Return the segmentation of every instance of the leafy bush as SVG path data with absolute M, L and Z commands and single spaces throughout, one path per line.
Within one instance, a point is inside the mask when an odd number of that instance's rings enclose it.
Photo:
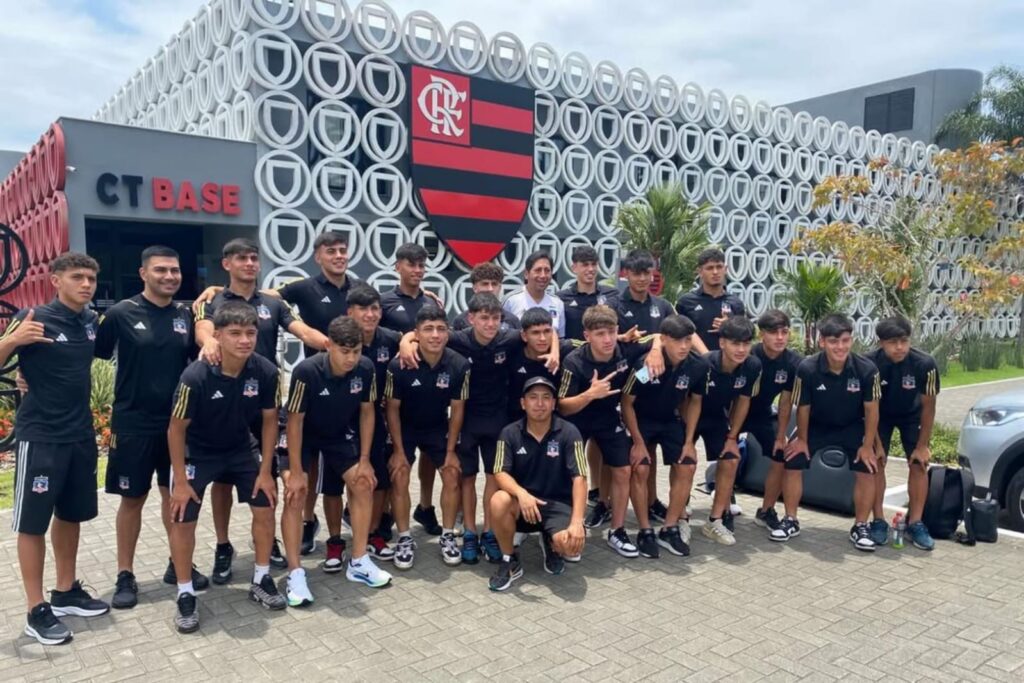
M 95 358 L 92 365 L 91 374 L 92 381 L 90 401 L 90 406 L 93 411 L 110 411 L 114 398 L 115 374 L 115 367 L 113 362 Z
M 931 439 L 932 461 L 937 464 L 952 465 L 957 465 L 957 445 L 959 437 L 959 430 L 939 423 L 935 423 Z M 898 436 L 894 432 L 889 454 L 896 457 L 907 457 Z
M 821 265 L 809 262 L 800 262 L 793 271 L 777 271 L 773 279 L 785 286 L 782 292 L 782 302 L 789 312 L 804 321 L 805 329 L 805 354 L 813 353 L 817 334 L 816 323 L 829 313 L 845 309 L 843 276 L 839 268 L 829 265 Z
M 981 369 L 983 361 L 983 339 L 982 335 L 972 333 L 968 333 L 961 338 L 959 348 L 959 359 L 964 369 L 969 372 L 977 371 Z
M 1011 343 L 1008 348 L 1006 356 L 1007 361 L 1013 366 L 1017 368 L 1024 368 L 1024 343 L 1023 345 L 1019 339 Z

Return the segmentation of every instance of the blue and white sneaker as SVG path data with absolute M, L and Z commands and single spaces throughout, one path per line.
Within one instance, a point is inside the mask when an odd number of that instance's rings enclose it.
M 479 561 L 479 553 L 480 549 L 478 536 L 473 532 L 468 530 L 464 532 L 462 550 L 461 548 L 462 561 L 467 564 L 477 564 Z
M 884 520 L 875 519 L 870 524 L 870 537 L 876 548 L 887 545 L 889 541 L 890 525 Z
M 480 538 L 480 545 L 489 563 L 499 563 L 502 559 L 502 553 L 498 544 L 497 539 L 493 531 L 489 530 L 483 533 Z
M 388 585 L 392 579 L 392 575 L 388 572 L 379 568 L 366 554 L 355 561 L 349 560 L 346 572 L 346 578 L 352 582 L 361 583 L 373 588 L 381 588 Z
M 906 530 L 906 533 L 915 547 L 922 550 L 929 551 L 933 550 L 935 544 L 926 525 L 922 521 L 918 521 L 909 525 Z

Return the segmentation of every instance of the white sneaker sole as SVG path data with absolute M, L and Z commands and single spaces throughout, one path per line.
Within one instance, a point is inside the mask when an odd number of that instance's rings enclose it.
M 450 557 L 442 553 L 442 559 L 445 565 L 450 566 L 459 566 L 462 562 L 462 558 L 461 553 L 455 557 Z
M 322 567 L 323 572 L 330 574 L 339 573 L 345 569 L 344 563 L 340 563 L 337 565 L 330 565 L 324 564 Z
M 69 616 L 92 617 L 104 615 L 110 611 L 109 607 L 101 609 L 90 610 L 73 606 L 62 607 L 52 606 L 52 611 L 55 616 Z
M 638 549 L 631 550 L 619 547 L 615 545 L 610 541 L 606 543 L 610 548 L 618 554 L 623 557 L 630 558 L 634 558 L 639 557 L 640 554 Z
M 346 578 L 351 582 L 365 585 L 372 588 L 382 588 L 390 584 L 392 580 L 391 574 L 382 573 L 386 578 L 382 578 L 376 581 L 372 581 L 369 577 L 358 574 L 353 574 L 347 571 L 346 574 Z
M 414 558 L 408 561 L 400 560 L 396 557 L 393 562 L 394 567 L 401 570 L 407 570 L 413 568 L 415 560 Z
M 786 535 L 777 536 L 770 533 L 768 536 L 771 541 L 775 542 L 784 543 L 789 540 L 790 536 Z
M 702 535 L 712 540 L 719 544 L 729 546 L 735 545 L 736 542 L 734 537 L 723 536 L 715 533 L 707 527 L 702 527 Z
M 855 539 L 851 538 L 850 537 L 850 541 L 854 546 L 857 550 L 864 552 L 875 552 L 877 545 L 865 546 L 859 545 Z
M 292 598 L 290 595 L 287 599 L 288 606 L 294 608 L 301 608 L 306 607 L 312 605 L 314 601 L 312 597 L 308 598 Z
M 684 553 L 680 552 L 673 547 L 672 544 L 667 541 L 658 538 L 658 545 L 664 548 L 671 554 L 675 556 L 682 557 L 688 556 Z
M 33 638 L 42 645 L 52 646 L 65 644 L 71 642 L 73 639 L 73 633 L 70 632 L 66 637 L 61 639 L 47 638 L 38 633 L 35 629 L 30 626 L 26 625 L 24 629 L 24 634 Z

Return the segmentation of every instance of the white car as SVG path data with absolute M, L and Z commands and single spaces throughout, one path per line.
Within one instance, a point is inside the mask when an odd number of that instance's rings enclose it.
M 958 443 L 958 458 L 961 465 L 972 470 L 975 480 L 975 498 L 985 498 L 991 495 L 1007 513 L 1010 525 L 1015 529 L 1024 530 L 1024 419 L 1024 391 L 1013 391 L 987 396 L 977 401 L 964 419 Z

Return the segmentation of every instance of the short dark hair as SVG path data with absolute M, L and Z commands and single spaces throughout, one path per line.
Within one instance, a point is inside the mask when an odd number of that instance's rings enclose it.
M 535 326 L 544 325 L 552 326 L 553 322 L 550 314 L 546 309 L 539 307 L 534 307 L 524 312 L 520 319 L 521 330 L 526 330 Z
M 693 335 L 696 330 L 695 325 L 690 318 L 680 314 L 673 314 L 664 318 L 659 329 L 660 333 L 673 339 L 679 340 Z
M 719 335 L 720 339 L 739 343 L 752 341 L 754 337 L 755 331 L 754 324 L 745 316 L 740 315 L 728 317 L 719 327 Z
M 222 329 L 231 325 L 237 325 L 245 327 L 257 327 L 257 314 L 255 309 L 249 304 L 239 301 L 232 301 L 218 307 L 215 312 L 213 318 L 214 329 Z
M 152 257 L 162 257 L 180 259 L 179 253 L 172 248 L 162 245 L 153 245 L 144 249 L 141 253 L 141 262 L 144 267 Z
M 474 294 L 470 300 L 468 306 L 468 311 L 475 314 L 480 312 L 501 314 L 502 308 L 501 303 L 495 295 L 487 292 Z
M 365 283 L 357 283 L 352 285 L 347 296 L 347 304 L 350 306 L 370 307 L 374 304 L 380 304 L 381 300 L 381 295 L 375 288 Z
M 94 272 L 98 273 L 100 269 L 97 261 L 87 254 L 76 252 L 65 252 L 53 260 L 50 264 L 50 274 L 56 274 L 68 270 L 82 268 L 93 270 Z
M 348 247 L 348 237 L 344 232 L 328 230 L 317 236 L 313 244 L 314 252 L 322 246 L 332 246 L 340 244 Z
M 328 327 L 328 336 L 331 342 L 336 345 L 341 347 L 350 348 L 362 348 L 362 331 L 360 326 L 353 318 L 346 316 L 338 316 L 331 321 Z
M 226 243 L 222 249 L 222 257 L 227 258 L 236 255 L 242 255 L 254 253 L 259 254 L 259 248 L 256 242 L 248 238 L 234 238 Z
M 415 323 L 417 327 L 426 322 L 442 321 L 447 324 L 447 318 L 445 312 L 435 305 L 431 304 L 426 304 L 420 308 L 417 314 Z
M 698 268 L 712 262 L 719 263 L 725 263 L 725 255 L 723 251 L 716 247 L 707 247 L 698 254 L 697 261 Z
M 395 254 L 396 262 L 403 260 L 414 264 L 421 263 L 425 263 L 429 255 L 425 247 L 415 242 L 410 242 L 401 245 L 397 250 Z
M 655 269 L 655 261 L 653 255 L 649 250 L 637 249 L 629 252 L 622 263 L 622 267 L 629 272 L 637 273 Z
M 618 324 L 618 318 L 615 310 L 606 305 L 595 305 L 588 308 L 584 313 L 582 320 L 583 330 L 588 331 L 603 328 L 612 327 L 617 328 Z
M 908 338 L 912 337 L 912 326 L 909 320 L 901 316 L 895 316 L 883 319 L 878 322 L 875 329 L 877 337 L 881 341 L 886 341 L 895 339 Z
M 852 334 L 854 328 L 852 320 L 846 315 L 841 313 L 832 313 L 825 316 L 818 322 L 817 327 L 818 333 L 821 338 L 836 338 L 841 336 L 845 333 Z
M 503 279 L 504 273 L 500 266 L 491 262 L 483 262 L 473 267 L 470 274 L 470 281 L 472 285 L 482 281 L 496 281 L 500 283 Z
M 762 331 L 769 332 L 774 332 L 782 329 L 791 327 L 791 321 L 789 316 L 784 311 L 777 309 L 769 309 L 758 318 L 757 323 L 758 328 Z
M 525 270 L 527 271 L 531 270 L 538 261 L 542 259 L 547 260 L 551 268 L 553 269 L 553 258 L 545 251 L 539 250 L 530 254 L 525 261 Z
M 598 253 L 591 245 L 581 245 L 574 248 L 572 252 L 571 259 L 571 263 L 597 263 L 598 259 Z

